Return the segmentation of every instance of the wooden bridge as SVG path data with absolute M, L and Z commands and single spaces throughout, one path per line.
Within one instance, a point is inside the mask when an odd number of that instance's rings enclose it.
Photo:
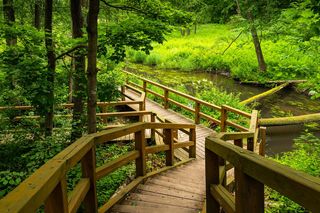
M 253 152 L 264 153 L 265 133 L 265 128 L 258 126 L 258 115 L 257 110 L 249 113 L 227 106 L 217 106 L 151 81 L 128 73 L 128 85 L 122 88 L 123 97 L 121 101 L 112 103 L 98 103 L 103 112 L 106 106 L 127 105 L 136 111 L 110 113 L 104 112 L 96 114 L 103 118 L 111 116 L 139 116 L 139 122 L 124 126 L 110 129 L 85 136 L 72 144 L 45 164 L 4 198 L 0 200 L 0 212 L 35 212 L 44 205 L 45 212 L 75 212 L 82 205 L 86 212 L 209 212 L 241 212 L 245 213 L 256 212 L 264 212 L 264 185 L 267 185 L 314 212 L 320 210 L 320 183 L 319 179 L 281 165 Z M 102 206 L 97 206 L 96 182 L 107 175 L 130 162 L 135 162 L 136 168 L 136 178 L 130 183 L 117 191 L 115 195 Z M 135 150 L 128 153 L 100 167 L 96 167 L 95 158 L 95 146 L 127 136 L 131 136 L 135 143 Z M 156 153 L 165 151 L 166 159 L 166 167 L 146 174 L 146 156 L 151 153 Z M 71 192 L 67 192 L 66 181 L 66 173 L 78 163 L 82 164 L 82 178 Z M 211 129 L 199 124 L 203 121 L 220 128 L 221 133 L 217 133 Z M 191 118 L 187 118 L 169 108 L 171 107 L 189 114 Z M 145 143 L 148 137 L 156 143 L 150 146 Z M 178 96 L 187 100 L 184 104 L 174 99 Z M 219 118 L 212 117 L 208 112 L 214 114 L 219 114 Z M 160 103 L 153 102 L 147 98 L 153 98 Z M 72 104 L 63 106 L 72 108 Z

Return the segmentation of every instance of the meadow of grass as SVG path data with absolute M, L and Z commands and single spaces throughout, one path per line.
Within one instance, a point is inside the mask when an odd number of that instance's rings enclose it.
M 177 29 L 167 37 L 167 41 L 163 44 L 155 44 L 152 52 L 148 56 L 144 52 L 138 51 L 128 50 L 129 61 L 142 64 L 156 66 L 159 68 L 172 69 L 179 69 L 183 71 L 203 70 L 206 71 L 229 71 L 233 77 L 243 81 L 250 80 L 263 82 L 269 80 L 276 80 L 299 79 L 313 78 L 320 70 L 319 52 L 317 50 L 317 45 L 312 43 L 317 41 L 294 42 L 288 37 L 275 38 L 272 34 L 267 31 L 260 35 L 263 52 L 268 68 L 267 72 L 258 72 L 258 65 L 252 40 L 249 32 L 245 29 L 236 41 L 232 42 L 243 29 L 231 24 L 206 24 L 199 27 L 197 34 L 192 34 L 189 36 L 182 37 Z M 232 43 L 232 46 L 228 47 Z

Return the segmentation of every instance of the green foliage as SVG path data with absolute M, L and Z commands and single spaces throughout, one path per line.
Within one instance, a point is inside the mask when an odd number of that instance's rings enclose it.
M 124 84 L 124 79 L 122 71 L 121 73 L 122 66 L 118 66 L 118 67 L 110 69 L 105 69 L 98 72 L 97 79 L 97 86 L 98 100 L 101 101 L 112 101 L 117 100 L 120 96 L 119 86 Z
M 319 78 L 316 76 L 320 69 L 319 56 L 319 36 L 315 36 L 306 41 L 301 41 L 292 35 L 290 37 L 286 36 L 275 36 L 275 30 L 271 27 L 262 37 L 262 45 L 264 56 L 269 69 L 265 72 L 258 72 L 258 65 L 253 44 L 251 40 L 251 35 L 246 33 L 247 25 L 240 25 L 242 28 L 235 28 L 242 20 L 234 20 L 233 24 L 225 25 L 203 25 L 199 26 L 198 33 L 185 37 L 180 37 L 178 30 L 174 31 L 163 45 L 155 45 L 154 50 L 147 56 L 140 57 L 140 53 L 131 51 L 129 55 L 129 61 L 142 63 L 147 65 L 151 64 L 163 69 L 179 69 L 185 71 L 201 70 L 210 71 L 230 71 L 232 77 L 244 81 L 248 80 L 262 82 L 270 80 L 303 79 L 312 79 L 303 88 L 311 89 L 314 97 L 318 97 L 320 92 L 318 87 Z M 294 30 L 294 20 L 288 20 L 293 24 L 289 27 Z M 231 43 L 239 34 L 243 31 L 241 36 L 237 40 Z M 231 45 L 228 49 L 229 43 Z
M 5 171 L 0 171 L 0 199 L 17 186 L 25 179 L 26 175 L 27 174 L 23 172 Z
M 275 160 L 282 164 L 286 165 L 293 168 L 307 173 L 316 177 L 320 177 L 320 160 L 319 162 L 320 154 L 320 139 L 311 133 L 306 132 L 295 140 L 294 146 L 295 150 L 285 153 L 284 153 L 275 157 Z M 269 201 L 270 199 L 268 212 L 307 212 L 302 207 L 275 191 L 270 189 L 269 188 L 267 192 L 268 196 Z

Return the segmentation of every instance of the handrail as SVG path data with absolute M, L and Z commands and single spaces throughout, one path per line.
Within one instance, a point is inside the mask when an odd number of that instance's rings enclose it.
M 171 168 L 174 164 L 174 149 L 185 147 L 189 147 L 189 158 L 195 158 L 196 142 L 194 137 L 192 141 L 174 144 L 173 133 L 174 129 L 189 129 L 195 132 L 195 125 L 187 124 L 157 123 L 145 123 L 141 122 L 121 127 L 107 130 L 85 136 L 73 143 L 42 166 L 16 188 L 0 201 L 0 212 L 35 212 L 43 203 L 45 212 L 76 212 L 82 202 L 87 212 L 98 212 L 97 204 L 96 181 L 118 168 L 130 162 L 135 161 L 137 178 L 127 186 L 132 186 L 139 183 L 145 178 L 156 173 L 146 174 L 146 157 L 147 153 L 155 153 L 161 151 L 166 151 L 166 167 Z M 135 133 L 135 150 L 101 166 L 96 168 L 95 146 L 132 133 Z M 67 196 L 66 173 L 74 166 L 81 161 L 82 169 L 82 177 L 69 196 Z M 165 145 L 146 146 L 145 139 L 145 129 L 163 129 L 165 137 L 164 140 Z M 99 210 L 99 212 L 105 212 L 120 198 L 116 195 L 117 199 L 112 199 Z
M 194 114 L 194 123 L 199 124 L 201 119 L 204 119 L 215 124 L 220 125 L 222 133 L 226 131 L 227 126 L 233 127 L 240 131 L 249 131 L 249 129 L 241 125 L 228 120 L 228 111 L 247 118 L 251 118 L 251 114 L 235 108 L 226 105 L 220 106 L 207 102 L 184 93 L 150 80 L 137 75 L 127 71 L 122 71 L 129 76 L 131 76 L 142 81 L 142 86 L 133 82 L 132 82 L 127 79 L 127 83 L 133 87 L 138 89 L 144 91 L 146 95 L 151 94 L 161 98 L 163 101 L 163 106 L 166 110 L 169 106 L 169 103 L 173 104 L 177 106 Z M 170 98 L 169 95 L 171 93 L 187 99 L 194 102 L 194 107 L 192 108 Z M 201 106 L 205 106 L 217 111 L 221 114 L 220 120 L 213 117 L 201 111 Z M 155 86 L 163 90 L 163 95 L 156 92 L 148 88 L 148 84 Z
M 239 147 L 226 142 L 225 139 L 244 139 L 248 137 L 253 137 L 255 133 L 243 133 L 239 134 L 222 134 L 207 137 L 205 142 L 206 162 L 206 202 L 207 212 L 220 212 L 220 206 L 225 212 L 255 213 L 264 212 L 264 184 L 284 195 L 313 212 L 317 212 L 320 207 L 320 179 L 295 170 L 271 160 L 258 155 L 250 151 L 245 150 Z M 226 189 L 223 180 L 226 176 L 220 176 L 220 174 L 225 172 L 225 164 L 220 164 L 227 161 L 235 167 L 234 171 L 236 188 L 235 189 L 235 196 Z

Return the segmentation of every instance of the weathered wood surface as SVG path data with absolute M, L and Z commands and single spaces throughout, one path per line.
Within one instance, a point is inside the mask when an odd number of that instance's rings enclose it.
M 178 123 L 192 124 L 195 122 L 194 121 L 183 116 L 169 109 L 165 109 L 160 105 L 148 99 L 146 99 L 145 110 L 154 112 L 155 113 L 161 118 L 170 120 L 171 122 Z M 204 158 L 204 146 L 205 138 L 211 134 L 215 133 L 216 132 L 202 125 L 197 125 L 196 128 L 196 141 L 197 143 L 196 148 L 196 152 L 197 158 L 205 159 Z M 189 136 L 181 131 L 178 131 L 179 137 L 180 135 L 181 140 L 187 141 L 189 140 Z M 127 94 L 132 97 L 135 97 L 139 95 L 134 92 L 129 90 L 126 90 L 126 94 Z M 184 154 L 180 153 L 178 154 L 185 155 L 186 160 L 188 157 L 185 152 Z M 133 108 L 137 110 L 136 106 L 130 106 Z M 176 154 L 181 151 L 176 150 L 175 153 Z M 149 118 L 147 116 L 146 120 L 147 122 Z
M 136 212 L 143 213 L 156 212 L 163 213 L 167 212 L 188 213 L 195 213 L 200 212 L 203 206 L 205 197 L 204 168 L 204 159 L 197 159 L 186 164 L 159 174 L 148 179 L 144 184 L 140 184 L 133 192 L 128 195 L 126 199 L 122 201 L 111 209 L 111 212 Z
M 217 170 L 218 159 L 219 157 L 223 158 L 235 166 L 236 190 L 236 198 L 235 202 L 236 206 L 236 212 L 263 212 L 264 201 L 263 190 L 263 185 L 266 185 L 274 189 L 312 212 L 318 212 L 320 208 L 320 179 L 280 164 L 276 162 L 258 155 L 254 153 L 232 145 L 216 137 L 207 137 L 206 142 L 206 167 L 215 167 Z M 211 184 L 218 184 L 216 180 L 207 175 L 207 187 Z M 210 155 L 212 159 L 207 159 Z

